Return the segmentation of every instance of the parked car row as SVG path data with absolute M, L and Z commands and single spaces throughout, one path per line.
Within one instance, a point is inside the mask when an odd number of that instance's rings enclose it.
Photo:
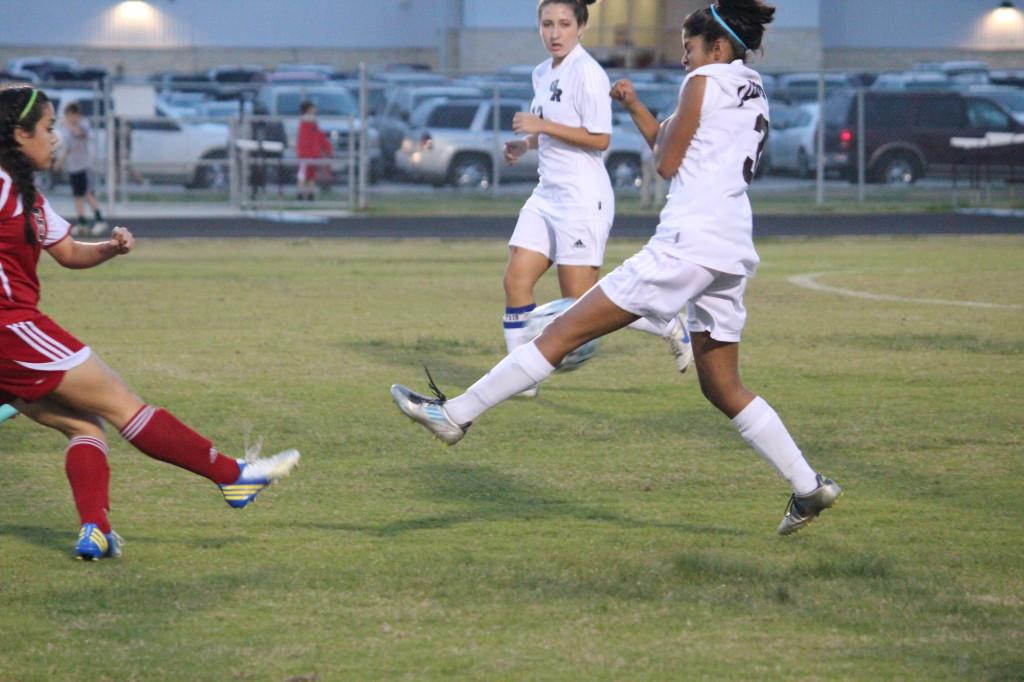
M 332 140 L 340 168 L 366 139 L 371 181 L 385 176 L 465 186 L 486 186 L 497 174 L 506 179 L 535 177 L 536 159 L 529 156 L 513 167 L 503 165 L 500 142 L 512 137 L 511 119 L 516 111 L 526 110 L 532 97 L 531 66 L 511 67 L 498 72 L 448 77 L 413 65 L 371 70 L 367 82 L 323 64 L 282 64 L 272 69 L 246 64 L 224 66 L 194 74 L 158 73 L 147 79 L 158 95 L 152 116 L 138 118 L 127 127 L 129 159 L 134 169 L 153 179 L 174 179 L 197 187 L 218 183 L 231 151 L 232 135 L 280 143 L 285 151 L 263 154 L 293 165 L 300 102 L 311 99 L 317 106 L 320 124 Z M 819 81 L 824 78 L 826 98 L 826 167 L 830 173 L 855 177 L 856 127 L 854 103 L 857 90 L 865 91 L 867 172 L 871 180 L 900 182 L 947 171 L 954 159 L 948 147 L 949 136 L 980 136 L 993 131 L 1013 132 L 1024 123 L 1024 89 L 1000 83 L 1024 83 L 1024 72 L 990 70 L 979 62 L 923 63 L 911 70 L 887 73 L 804 73 L 764 74 L 765 87 L 772 102 L 771 131 L 760 172 L 810 175 L 816 165 Z M 87 119 L 95 116 L 96 151 L 105 153 L 102 89 L 69 89 L 60 79 L 46 83 L 40 79 L 87 69 L 70 59 L 41 57 L 12 60 L 6 68 L 38 83 L 58 101 L 78 100 Z M 642 159 L 647 150 L 628 114 L 615 104 L 612 143 L 604 158 L 616 185 L 638 185 Z M 659 118 L 675 108 L 684 72 L 678 69 L 608 72 L 611 79 L 632 78 L 639 98 Z M 929 119 L 931 104 L 918 105 L 922 97 L 938 104 L 949 121 L 942 125 Z M 496 101 L 499 107 L 497 137 L 493 122 Z M 363 87 L 368 99 L 358 100 Z

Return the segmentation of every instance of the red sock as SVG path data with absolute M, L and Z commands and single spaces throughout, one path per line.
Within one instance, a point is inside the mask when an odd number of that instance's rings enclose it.
M 218 484 L 232 483 L 238 479 L 240 472 L 237 460 L 225 456 L 215 449 L 210 441 L 193 431 L 164 409 L 146 405 L 121 429 L 121 435 L 140 451 L 156 459 L 173 464 L 205 477 Z
M 109 469 L 106 456 L 108 446 L 101 439 L 87 436 L 77 436 L 70 440 L 66 453 L 65 469 L 80 518 L 81 524 L 95 523 L 104 534 L 108 534 L 112 531 L 107 515 L 109 508 Z

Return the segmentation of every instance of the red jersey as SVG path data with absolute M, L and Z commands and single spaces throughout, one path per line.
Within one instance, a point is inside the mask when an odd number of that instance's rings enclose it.
M 314 119 L 304 117 L 300 119 L 296 145 L 296 154 L 298 158 L 318 158 L 332 156 L 333 148 L 327 136 L 320 128 Z
M 37 190 L 32 219 L 36 238 L 30 244 L 25 237 L 24 213 L 21 196 L 8 173 L 0 167 L 0 324 L 22 320 L 26 314 L 37 311 L 40 294 L 37 266 L 42 249 L 51 247 L 69 236 L 70 224 L 56 213 L 41 192 Z

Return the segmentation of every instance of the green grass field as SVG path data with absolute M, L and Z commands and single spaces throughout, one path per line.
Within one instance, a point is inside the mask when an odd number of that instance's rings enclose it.
M 748 290 L 749 320 L 742 353 L 745 380 L 775 406 L 815 467 L 837 479 L 847 490 L 837 507 L 794 538 L 774 535 L 788 496 L 786 486 L 701 397 L 694 375 L 678 376 L 661 341 L 628 330 L 609 337 L 588 367 L 552 378 L 535 401 L 513 400 L 481 418 L 464 442 L 448 450 L 398 414 L 386 391 L 394 381 L 424 387 L 423 362 L 450 394 L 467 386 L 504 354 L 500 325 L 505 247 L 501 241 L 176 241 L 140 243 L 137 253 L 93 271 L 61 271 L 44 257 L 44 309 L 98 351 L 146 400 L 168 407 L 229 452 L 241 453 L 245 434 L 262 435 L 270 452 L 294 445 L 304 453 L 301 468 L 244 511 L 229 510 L 212 484 L 137 453 L 117 438 L 111 451 L 113 523 L 127 541 L 123 560 L 84 564 L 70 559 L 78 523 L 63 469 L 63 438 L 21 418 L 0 426 L 0 680 L 695 679 L 1024 680 L 1024 390 L 1024 239 L 998 237 L 772 240 L 759 243 L 763 268 Z M 823 270 L 822 285 L 905 297 L 1012 304 L 1002 309 L 859 299 L 796 287 L 787 278 Z M 610 266 L 632 253 L 640 242 L 612 241 Z M 557 297 L 550 275 L 540 288 L 540 301 Z

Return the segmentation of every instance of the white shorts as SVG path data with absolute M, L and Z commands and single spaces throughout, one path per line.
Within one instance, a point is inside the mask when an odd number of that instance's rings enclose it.
M 543 254 L 556 265 L 576 265 L 600 267 L 603 263 L 604 253 L 613 220 L 612 207 L 603 207 L 598 211 L 582 211 L 554 208 L 547 202 L 532 196 L 522 208 L 515 229 L 509 241 L 509 246 L 520 247 Z
M 647 243 L 643 249 L 601 279 L 598 284 L 611 301 L 624 310 L 648 319 L 661 326 L 667 324 L 685 308 L 687 312 L 686 328 L 691 332 L 709 332 L 713 339 L 724 342 L 739 342 L 746 318 L 743 297 L 747 276 L 720 272 L 681 258 L 667 249 Z

